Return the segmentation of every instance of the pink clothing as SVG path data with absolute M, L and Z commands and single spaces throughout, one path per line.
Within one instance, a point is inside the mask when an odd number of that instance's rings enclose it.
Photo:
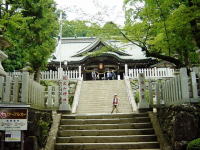
M 113 105 L 118 105 L 119 100 L 118 99 L 116 96 L 113 100 Z

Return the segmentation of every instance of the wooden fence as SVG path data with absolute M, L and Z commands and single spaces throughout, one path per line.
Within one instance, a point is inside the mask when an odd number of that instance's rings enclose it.
M 68 76 L 68 79 L 72 80 L 76 80 L 81 78 L 82 77 L 81 72 L 81 66 L 78 66 L 80 67 L 76 70 L 70 70 L 64 71 L 63 68 L 58 68 L 58 71 L 52 71 L 52 70 L 40 72 L 40 79 L 43 80 L 62 80 L 63 76 L 66 75 Z M 12 77 L 16 77 L 15 76 L 21 77 L 22 76 L 22 72 L 9 72 L 8 75 Z
M 81 67 L 80 65 L 78 70 L 71 70 L 63 71 L 63 68 L 58 68 L 58 71 L 51 71 L 53 70 L 41 72 L 41 80 L 61 80 L 64 75 L 67 75 L 68 79 L 73 79 L 71 80 L 76 79 L 82 78 L 81 77 Z
M 139 69 L 128 69 L 128 73 L 127 73 L 129 78 L 132 79 L 137 79 L 139 74 L 142 73 L 144 73 L 146 79 L 154 79 L 167 78 L 174 77 L 174 69 L 166 68 L 143 68 Z
M 28 72 L 23 72 L 25 73 L 17 74 L 12 76 L 0 77 L 0 103 L 4 103 L 8 104 L 12 103 L 13 104 L 21 103 L 25 104 L 29 104 L 34 107 L 46 108 L 50 108 L 54 107 L 57 108 L 59 104 L 59 87 L 57 86 L 51 87 L 51 86 L 47 89 L 43 86 L 38 83 L 39 82 L 34 81 L 32 77 L 30 77 Z

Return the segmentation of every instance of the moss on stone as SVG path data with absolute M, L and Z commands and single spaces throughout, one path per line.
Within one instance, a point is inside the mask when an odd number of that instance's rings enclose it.
M 187 150 L 199 150 L 200 148 L 200 138 L 199 138 L 197 139 L 196 139 L 188 143 Z

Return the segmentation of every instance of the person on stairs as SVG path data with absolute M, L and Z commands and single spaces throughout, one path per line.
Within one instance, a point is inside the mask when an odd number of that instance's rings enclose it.
M 92 79 L 95 80 L 96 80 L 96 73 L 94 69 L 91 74 L 92 75 Z
M 113 107 L 111 113 L 113 113 L 116 108 L 116 113 L 119 113 L 118 106 L 119 102 L 119 98 L 118 98 L 117 94 L 114 94 L 113 101 Z

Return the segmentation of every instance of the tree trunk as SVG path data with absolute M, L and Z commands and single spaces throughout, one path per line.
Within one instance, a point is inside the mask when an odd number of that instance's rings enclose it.
M 153 57 L 163 60 L 170 62 L 176 65 L 177 68 L 180 68 L 185 66 L 181 61 L 177 59 L 170 56 L 162 55 L 158 53 L 152 52 L 147 51 L 149 50 L 145 50 L 147 58 L 148 57 Z
M 185 66 L 181 61 L 173 57 L 159 54 L 160 53 L 151 52 L 149 51 L 145 43 L 143 42 L 141 45 L 135 42 L 129 38 L 119 29 L 119 30 L 121 34 L 126 40 L 139 47 L 143 49 L 141 50 L 146 52 L 146 56 L 149 57 L 153 57 L 163 60 L 170 62 L 176 65 L 177 68 L 180 68 Z
M 190 65 L 189 58 L 188 50 L 186 49 L 184 49 L 184 62 L 185 66 L 189 66 Z
M 40 82 L 40 77 L 41 79 L 40 73 L 40 69 L 36 69 L 35 71 L 34 78 L 35 81 Z

